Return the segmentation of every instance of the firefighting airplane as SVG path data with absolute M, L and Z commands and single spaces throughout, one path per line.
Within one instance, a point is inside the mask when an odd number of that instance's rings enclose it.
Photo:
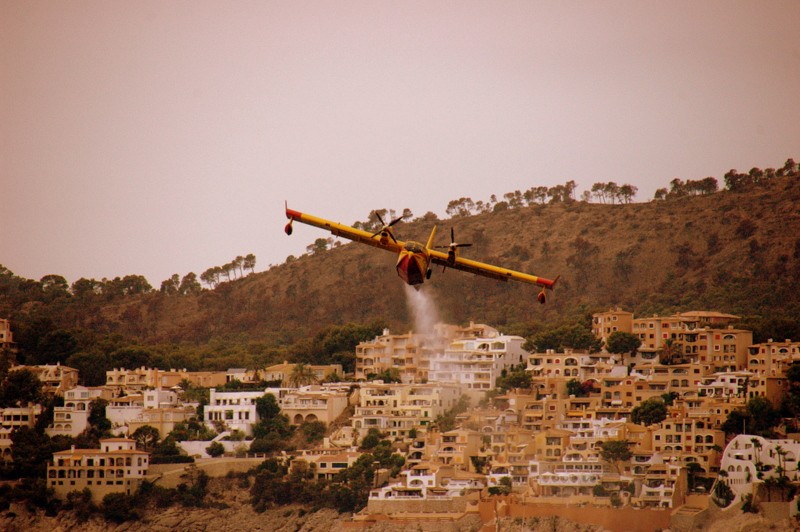
M 458 249 L 472 245 L 455 243 L 453 230 L 451 228 L 451 243 L 447 246 L 433 246 L 436 229 L 434 225 L 426 245 L 412 241 L 401 241 L 395 238 L 391 228 L 402 220 L 402 216 L 387 223 L 377 214 L 382 227 L 374 233 L 358 229 L 290 209 L 286 206 L 285 212 L 289 221 L 285 227 L 286 235 L 292 235 L 292 223 L 296 221 L 330 231 L 334 235 L 399 254 L 396 266 L 397 273 L 404 282 L 417 288 L 427 279 L 431 278 L 432 264 L 443 265 L 443 272 L 447 267 L 464 271 L 501 281 L 513 280 L 537 285 L 543 287 L 536 299 L 543 305 L 546 301 L 546 289 L 552 290 L 558 279 L 552 280 L 460 257 Z M 438 251 L 434 248 L 447 248 L 447 253 Z

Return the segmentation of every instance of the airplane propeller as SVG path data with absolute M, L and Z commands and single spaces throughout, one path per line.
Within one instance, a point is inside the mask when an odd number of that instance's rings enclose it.
M 456 250 L 459 248 L 472 246 L 472 243 L 458 243 L 455 241 L 454 230 L 455 229 L 451 228 L 451 241 L 449 245 L 445 246 L 435 246 L 435 248 L 448 250 L 448 262 L 454 263 L 456 258 Z M 443 270 L 444 272 L 446 268 L 444 265 Z
M 403 220 L 402 216 L 390 221 L 389 225 L 385 223 L 379 213 L 375 212 L 376 215 L 382 226 L 381 229 L 376 232 L 372 235 L 373 238 L 378 235 L 384 233 L 388 234 L 395 243 L 397 243 L 397 241 L 390 229 L 394 225 Z
M 454 230 L 455 229 L 451 228 L 451 241 L 449 245 L 445 246 L 434 246 L 437 248 L 442 249 L 446 249 L 455 250 L 456 248 L 467 247 L 473 246 L 471 243 L 455 243 Z

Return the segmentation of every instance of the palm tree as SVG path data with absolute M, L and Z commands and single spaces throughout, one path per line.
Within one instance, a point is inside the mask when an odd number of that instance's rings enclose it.
M 289 385 L 296 388 L 304 385 L 316 383 L 317 381 L 316 377 L 312 368 L 304 363 L 299 363 L 294 366 L 288 379 Z
M 759 471 L 761 467 L 760 454 L 759 450 L 763 447 L 759 439 L 754 437 L 755 438 L 751 438 L 751 441 L 755 450 L 755 459 L 756 457 L 755 464 Z
M 677 357 L 680 353 L 680 344 L 671 338 L 664 340 L 661 350 L 660 356 L 659 358 L 662 365 L 670 365 L 675 363 Z
M 774 450 L 778 456 L 778 468 L 780 472 L 778 475 L 782 477 L 785 476 L 785 457 L 788 452 L 780 445 L 776 445 Z

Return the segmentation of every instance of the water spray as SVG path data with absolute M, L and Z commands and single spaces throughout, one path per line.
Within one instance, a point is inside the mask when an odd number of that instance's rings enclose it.
M 414 332 L 418 334 L 429 335 L 433 334 L 435 326 L 439 321 L 438 311 L 435 302 L 430 294 L 425 290 L 416 290 L 412 287 L 408 285 L 404 285 L 407 303 L 413 320 Z

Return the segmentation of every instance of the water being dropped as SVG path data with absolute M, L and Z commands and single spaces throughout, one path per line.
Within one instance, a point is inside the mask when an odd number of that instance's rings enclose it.
M 417 290 L 408 285 L 404 286 L 408 306 L 413 320 L 414 332 L 418 334 L 434 334 L 435 326 L 439 321 L 439 317 L 437 308 L 435 302 L 430 294 L 423 289 Z

